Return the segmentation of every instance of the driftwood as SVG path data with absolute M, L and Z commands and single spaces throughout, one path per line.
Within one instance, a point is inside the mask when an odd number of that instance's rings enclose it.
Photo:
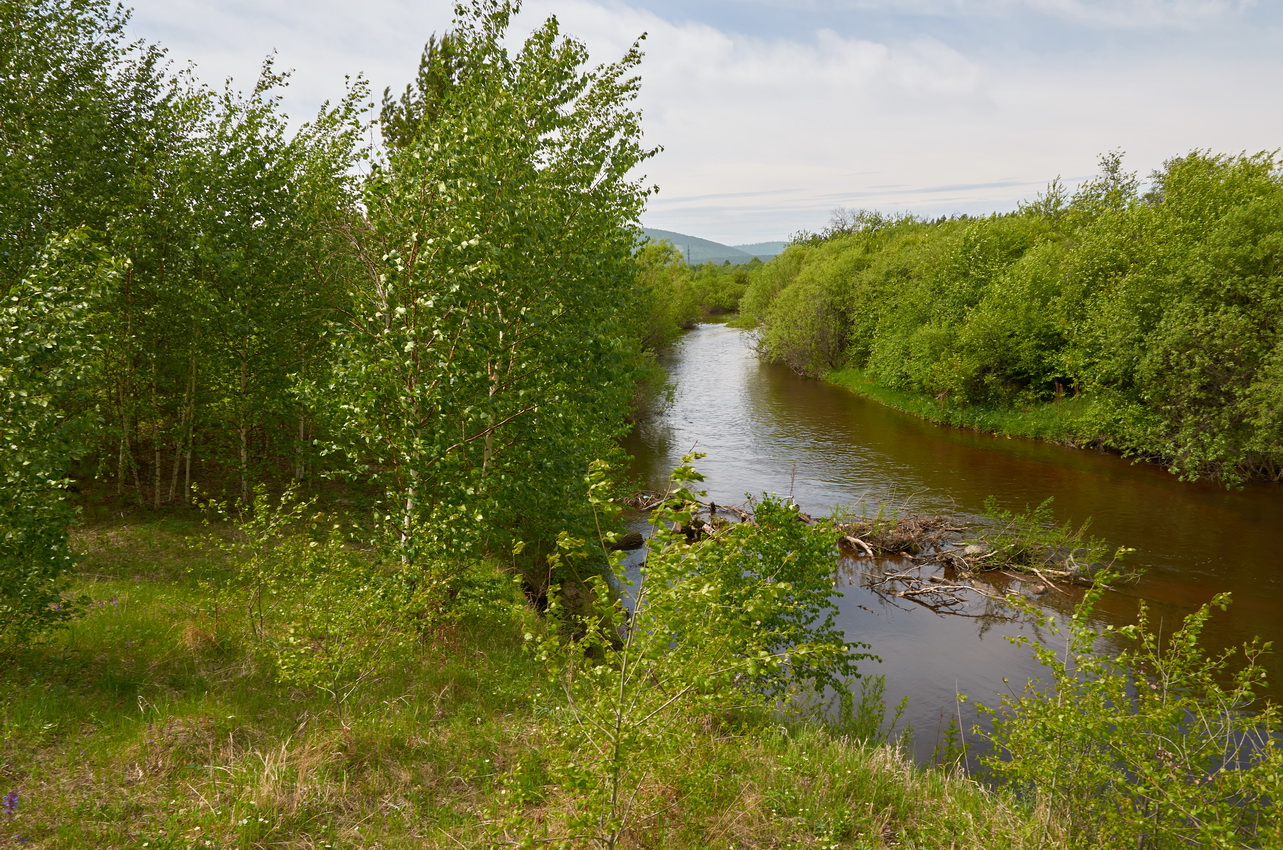
M 712 516 L 707 520 L 695 515 L 688 523 L 679 525 L 674 523 L 673 530 L 683 534 L 689 542 L 713 536 L 722 529 L 731 525 L 731 522 L 721 517 Z
M 716 516 L 719 511 L 730 514 L 735 517 L 741 522 L 754 522 L 754 517 L 751 511 L 737 506 L 727 505 L 720 505 L 714 502 L 710 501 L 706 503 L 696 500 L 695 504 L 708 511 L 711 518 Z
M 1043 581 L 1046 587 L 1053 589 L 1062 594 L 1067 595 L 1067 592 L 1062 589 L 1053 581 L 1046 576 L 1043 572 L 1036 568 L 1031 568 L 1036 575 Z
M 865 573 L 862 585 L 892 603 L 898 600 L 914 603 L 937 614 L 964 617 L 992 622 L 1016 620 L 1014 615 L 1004 613 L 1006 602 L 1003 596 L 990 593 L 970 583 L 960 582 L 935 574 L 922 574 L 919 567 L 919 572 L 889 571 L 878 573 Z M 985 600 L 985 610 L 977 612 L 968 605 L 968 594 L 974 594 Z
M 898 598 L 907 598 L 925 596 L 935 596 L 941 598 L 947 604 L 960 604 L 962 600 L 961 593 L 971 592 L 990 599 L 998 598 L 970 584 L 962 583 L 952 583 L 943 577 L 935 575 L 916 575 L 909 573 L 887 573 L 876 579 L 871 578 L 865 585 L 871 589 L 881 585 L 888 585 L 893 582 L 898 583 L 903 589 L 891 592 Z
M 667 495 L 644 491 L 639 491 L 638 493 L 619 499 L 619 503 L 625 507 L 645 512 L 651 511 L 663 504 L 667 499 Z
M 669 494 L 641 491 L 637 493 L 617 500 L 622 506 L 643 512 L 649 512 L 655 510 L 669 500 Z M 704 511 L 708 512 L 710 518 L 722 514 L 728 514 L 743 522 L 753 521 L 753 513 L 749 510 L 738 506 L 719 504 L 712 501 L 704 502 L 694 499 L 694 504 Z
M 1049 554 L 1040 565 L 1026 562 L 1014 563 L 1003 558 L 1010 546 L 986 551 L 972 551 L 978 547 L 971 546 L 961 550 L 943 550 L 915 560 L 938 563 L 965 575 L 992 571 L 1026 578 L 1033 574 L 1048 586 L 1064 593 L 1059 584 L 1087 585 L 1091 583 L 1091 570 L 1082 568 L 1071 553 L 1065 555 L 1062 562 Z M 1064 563 L 1065 567 L 1053 567 L 1054 563 Z
M 843 535 L 840 540 L 852 548 L 860 548 L 869 557 L 875 557 L 875 552 L 866 542 L 857 537 L 850 535 Z
M 1012 544 L 995 547 L 982 543 L 963 546 L 959 537 L 969 530 L 952 518 L 916 514 L 858 519 L 814 518 L 798 509 L 797 520 L 811 525 L 822 524 L 833 529 L 837 543 L 846 550 L 847 557 L 880 558 L 890 556 L 906 557 L 920 567 L 942 567 L 962 579 L 944 586 L 940 581 L 895 572 L 877 580 L 873 585 L 887 589 L 887 582 L 898 585 L 892 595 L 940 610 L 960 607 L 963 598 L 973 593 L 990 600 L 1000 599 L 974 586 L 971 577 L 984 572 L 1019 573 L 1019 578 L 1037 577 L 1045 587 L 1065 595 L 1062 584 L 1089 584 L 1092 570 L 1082 568 L 1074 559 L 1074 552 L 1048 552 L 1038 563 L 1029 563 L 1022 552 L 1018 563 L 1012 556 Z M 688 522 L 675 529 L 692 541 L 712 536 L 731 524 L 755 523 L 752 505 L 740 506 L 694 500 L 695 513 Z M 627 506 L 649 512 L 663 504 L 668 496 L 644 491 L 621 501 Z

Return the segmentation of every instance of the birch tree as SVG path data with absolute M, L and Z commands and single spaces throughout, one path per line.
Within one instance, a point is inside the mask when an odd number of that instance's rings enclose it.
M 338 332 L 338 353 L 331 382 L 316 387 L 318 398 L 331 400 L 332 428 L 358 473 L 385 494 L 383 517 L 404 563 L 415 566 L 484 549 L 505 550 L 518 541 L 539 546 L 555 537 L 554 527 L 584 499 L 588 461 L 609 451 L 624 422 L 631 393 L 632 343 L 625 320 L 636 293 L 631 255 L 639 234 L 635 223 L 648 192 L 632 172 L 650 153 L 641 146 L 640 114 L 631 106 L 640 82 L 633 73 L 642 55 L 636 44 L 616 63 L 588 69 L 586 45 L 564 36 L 551 17 L 512 54 L 503 46 L 517 3 L 482 0 L 458 6 L 451 36 L 453 78 L 430 92 L 432 109 L 398 116 L 397 141 L 367 182 L 368 223 L 358 239 L 366 273 L 352 294 L 354 313 Z
M 76 606 L 65 596 L 74 559 L 67 534 L 74 514 L 65 493 L 72 463 L 93 449 L 99 420 L 92 391 L 103 348 L 100 315 L 105 296 L 118 278 L 121 267 L 77 232 L 51 243 L 21 282 L 5 294 L 0 306 L 0 501 L 0 646 L 28 641 L 67 618 Z

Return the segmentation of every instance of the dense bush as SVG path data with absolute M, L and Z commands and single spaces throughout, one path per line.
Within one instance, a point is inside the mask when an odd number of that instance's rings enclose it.
M 355 121 L 360 85 L 298 132 L 290 133 L 277 96 L 286 79 L 267 62 L 251 91 L 211 90 L 168 67 L 162 48 L 128 40 L 128 12 L 106 0 L 17 2 L 0 2 L 0 142 L 0 293 L 20 283 L 50 244 L 77 229 L 127 266 L 105 309 L 111 319 L 101 327 L 106 355 L 91 390 L 104 426 L 91 452 L 101 473 L 113 479 L 118 492 L 155 507 L 186 499 L 193 481 L 233 480 L 245 497 L 252 481 L 296 471 L 309 452 L 311 420 L 290 391 L 293 374 L 314 372 L 328 345 L 324 328 L 340 304 L 336 279 L 353 269 L 340 232 L 354 212 L 352 165 L 358 157 L 361 129 Z
M 64 597 L 74 559 L 67 532 L 74 513 L 67 499 L 68 475 L 74 461 L 91 451 L 99 426 L 90 391 L 103 359 L 102 303 L 118 279 L 119 267 L 77 233 L 52 243 L 28 276 L 0 302 L 0 343 L 6 356 L 0 362 L 0 525 L 0 648 L 32 639 L 73 612 L 73 601 Z
M 677 249 L 665 242 L 652 242 L 641 247 L 635 257 L 640 294 L 635 320 L 637 324 L 636 333 L 643 349 L 654 352 L 670 346 L 683 331 L 694 326 L 701 316 L 700 301 L 694 282 L 694 274 Z
M 444 92 L 429 87 L 407 101 L 399 137 L 362 185 L 363 218 L 352 239 L 364 260 L 361 273 L 345 281 L 350 311 L 330 329 L 335 346 L 322 379 L 307 384 L 306 397 L 328 427 L 330 446 L 343 457 L 353 480 L 376 487 L 383 544 L 395 550 L 408 570 L 428 569 L 525 544 L 530 563 L 549 552 L 559 530 L 589 521 L 583 481 L 590 461 L 608 454 L 626 427 L 638 346 L 631 321 L 640 297 L 634 260 L 638 217 L 648 192 L 633 172 L 650 154 L 642 146 L 633 69 L 642 57 L 636 44 L 616 63 L 591 67 L 586 44 L 563 34 L 551 17 L 514 50 L 505 46 L 515 3 L 487 2 L 458 10 L 450 55 L 466 69 Z M 424 581 L 442 580 L 454 593 L 454 576 L 424 576 Z
M 805 374 L 852 366 L 884 386 L 934 397 L 943 405 L 1019 407 L 1080 394 L 1090 401 L 1090 413 L 1080 424 L 1079 438 L 1107 443 L 1129 454 L 1160 460 L 1185 478 L 1210 477 L 1233 483 L 1247 477 L 1283 475 L 1283 436 L 1277 378 L 1283 337 L 1283 174 L 1275 154 L 1226 156 L 1197 151 L 1167 163 L 1144 193 L 1117 153 L 1102 157 L 1102 173 L 1069 197 L 1059 182 L 1014 214 L 931 222 L 864 216 L 798 243 L 754 273 L 744 310 L 760 323 L 765 354 Z
M 278 94 L 285 81 L 268 60 L 251 91 L 211 90 L 167 66 L 161 48 L 126 40 L 127 11 L 105 0 L 0 2 L 0 296 L 7 300 L 2 339 L 6 495 L 0 519 L 6 593 L 47 620 L 57 604 L 68 522 L 58 489 L 72 475 L 106 480 L 116 499 L 155 509 L 187 501 L 196 489 L 250 499 L 255 486 L 350 473 L 365 502 L 378 502 L 381 532 L 405 563 L 441 563 L 426 550 L 460 556 L 530 542 L 533 561 L 563 525 L 589 521 L 582 481 L 590 459 L 607 455 L 626 426 L 637 383 L 660 386 L 651 351 L 700 315 L 690 271 L 676 269 L 677 285 L 639 283 L 632 254 L 647 190 L 633 172 L 646 156 L 636 109 L 638 44 L 612 65 L 588 66 L 588 49 L 549 20 L 515 50 L 504 46 L 518 4 L 490 0 L 460 7 L 452 34 L 429 43 L 417 88 L 385 104 L 386 150 L 365 149 L 364 84 L 359 81 L 311 122 L 292 132 Z M 72 232 L 102 255 L 91 263 L 46 262 Z M 633 323 L 655 289 L 674 290 L 649 300 L 666 313 L 650 327 Z M 656 274 L 674 271 L 661 256 Z

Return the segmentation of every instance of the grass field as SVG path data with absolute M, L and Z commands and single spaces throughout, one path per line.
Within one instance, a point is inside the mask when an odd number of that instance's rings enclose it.
M 599 757 L 593 752 L 565 751 L 536 660 L 523 649 L 523 636 L 544 626 L 527 607 L 505 620 L 464 619 L 388 656 L 345 698 L 281 683 L 257 657 L 245 608 L 223 591 L 232 573 L 226 557 L 209 542 L 227 531 L 196 518 L 137 515 L 92 526 L 76 537 L 85 556 L 76 589 L 91 598 L 87 613 L 45 643 L 13 653 L 0 664 L 1 846 L 52 848 L 593 847 L 603 844 L 575 825 L 598 789 L 577 786 L 549 767 Z M 1011 802 L 944 768 L 915 769 L 894 746 L 780 718 L 701 718 L 682 725 L 650 763 L 629 771 L 631 805 L 617 847 L 1050 847 L 1045 825 Z

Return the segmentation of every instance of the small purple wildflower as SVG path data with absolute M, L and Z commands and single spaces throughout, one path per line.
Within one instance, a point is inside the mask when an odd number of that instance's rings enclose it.
M 15 817 L 20 803 L 20 797 L 19 793 L 16 789 L 11 791 L 2 798 L 0 798 L 0 806 L 2 806 L 3 814 L 9 818 Z

